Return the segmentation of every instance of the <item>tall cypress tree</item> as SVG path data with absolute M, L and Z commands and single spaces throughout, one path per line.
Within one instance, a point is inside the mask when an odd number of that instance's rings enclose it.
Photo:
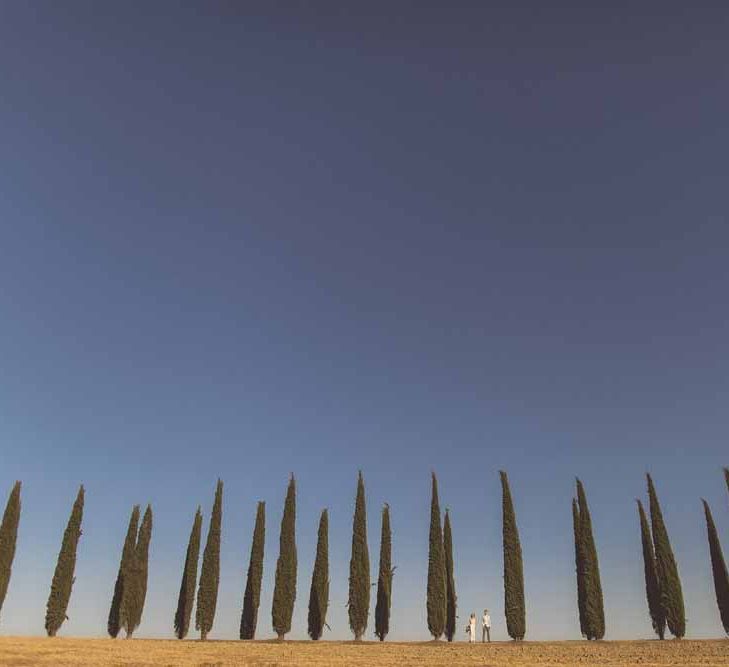
M 729 467 L 724 467 L 723 470 L 725 478 L 726 486 L 727 484 L 727 488 L 729 491 Z
M 257 618 L 260 601 L 261 586 L 263 569 L 265 534 L 265 502 L 258 503 L 249 562 L 240 629 L 240 639 L 254 640 L 257 623 Z
M 391 532 L 389 506 L 386 502 L 382 510 L 379 567 L 377 594 L 375 613 L 375 635 L 383 642 L 389 631 L 389 622 L 390 616 L 393 572 L 391 552 Z
M 134 632 L 141 622 L 146 596 L 148 577 L 148 554 L 152 531 L 152 507 L 148 505 L 142 520 L 133 556 L 128 567 L 127 576 L 123 592 L 120 613 L 121 625 L 125 630 L 127 639 L 131 638 Z
M 605 626 L 604 607 L 597 552 L 592 529 L 591 518 L 585 492 L 581 481 L 576 479 L 577 498 L 579 509 L 581 549 L 582 556 L 585 612 L 587 639 L 603 639 L 605 632 Z
M 203 556 L 198 592 L 196 614 L 196 629 L 200 631 L 201 640 L 205 640 L 213 625 L 216 609 L 219 583 L 221 530 L 223 491 L 223 481 L 218 478 L 206 543 Z
M 348 611 L 350 627 L 355 637 L 355 641 L 360 641 L 367 627 L 369 610 L 370 594 L 370 578 L 369 557 L 367 541 L 366 510 L 365 493 L 363 478 L 361 471 L 359 471 L 353 524 L 352 547 L 351 551 L 349 585 Z
M 296 595 L 297 557 L 295 534 L 296 508 L 296 494 L 295 479 L 292 473 L 289 481 L 281 524 L 280 535 L 279 556 L 277 561 L 272 609 L 272 624 L 279 640 L 283 640 L 285 636 L 290 630 Z
M 178 603 L 174 621 L 175 634 L 178 639 L 184 639 L 188 632 L 194 603 L 201 536 L 202 516 L 201 510 L 198 505 L 188 543 L 178 599 Z
M 647 474 L 647 479 L 652 530 L 656 560 L 656 567 L 661 590 L 661 602 L 669 629 L 676 638 L 682 638 L 685 634 L 685 610 L 681 584 L 677 566 L 666 529 L 657 495 L 651 476 Z
M 456 625 L 457 597 L 455 587 L 452 536 L 452 531 L 448 508 L 446 509 L 444 521 L 443 537 L 445 558 L 446 578 L 446 593 L 447 597 L 445 635 L 448 642 L 452 642 L 455 635 Z
M 445 630 L 446 620 L 447 597 L 446 592 L 446 576 L 445 555 L 441 528 L 437 481 L 435 473 L 432 473 L 432 487 L 429 548 L 427 588 L 427 599 L 426 603 L 428 628 L 435 640 L 439 639 Z
M 391 544 L 391 534 L 389 506 L 386 502 L 382 510 L 379 567 L 376 605 L 375 612 L 375 635 L 383 642 L 389 631 L 389 625 L 391 606 L 392 584 L 394 569 L 392 565 Z
M 722 551 L 718 535 L 708 503 L 704 500 L 702 500 L 704 508 L 707 528 L 707 535 L 709 546 L 715 592 L 721 621 L 726 634 L 729 634 L 729 575 Z
M 108 633 L 112 638 L 116 638 L 121 628 L 121 605 L 129 567 L 133 560 L 136 547 L 140 510 L 139 505 L 135 505 L 132 511 L 125 540 L 123 547 L 117 578 L 115 584 L 107 625 L 107 629 Z
M 328 535 L 328 512 L 324 508 L 320 518 L 315 562 L 312 577 L 308 613 L 308 633 L 312 640 L 317 640 L 321 638 L 326 621 L 329 597 Z
M 523 640 L 526 630 L 524 584 L 522 554 L 519 536 L 508 479 L 506 472 L 499 471 L 502 488 L 502 523 L 503 545 L 505 601 L 505 611 L 507 630 L 510 637 L 517 641 Z
M 52 582 L 46 610 L 45 626 L 48 636 L 54 637 L 67 617 L 66 613 L 75 579 L 74 575 L 78 542 L 82 533 L 81 529 L 84 501 L 84 488 L 81 484 L 64 533 Z
M 666 621 L 661 601 L 660 584 L 658 577 L 651 532 L 641 500 L 637 500 L 640 526 L 645 580 L 646 594 L 652 626 L 659 639 L 664 640 Z
M 573 529 L 575 548 L 575 561 L 577 588 L 577 596 L 580 630 L 582 636 L 586 637 L 588 633 L 588 627 L 585 606 L 585 596 L 583 554 L 582 551 L 581 526 L 579 511 L 577 500 L 573 497 L 572 504 Z
M 0 610 L 1 612 L 9 584 L 16 547 L 18 526 L 20 517 L 21 505 L 21 481 L 16 481 L 9 496 L 0 526 Z

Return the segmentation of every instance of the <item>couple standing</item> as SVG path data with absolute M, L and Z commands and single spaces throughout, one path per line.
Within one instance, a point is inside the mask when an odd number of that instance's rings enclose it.
M 488 641 L 490 644 L 490 635 L 491 621 L 488 609 L 485 609 L 482 617 L 482 642 Z M 476 617 L 475 613 L 472 613 L 469 620 L 469 624 L 466 629 L 467 632 L 470 636 L 469 640 L 471 644 L 476 642 Z

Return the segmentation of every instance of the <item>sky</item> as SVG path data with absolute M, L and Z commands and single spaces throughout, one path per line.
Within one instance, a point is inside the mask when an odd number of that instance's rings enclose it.
M 609 639 L 650 637 L 635 497 L 645 498 L 645 471 L 654 477 L 683 581 L 689 637 L 721 637 L 700 498 L 710 501 L 724 546 L 729 550 L 729 498 L 720 467 L 729 465 L 729 196 L 726 184 L 729 149 L 729 7 L 721 3 L 302 3 L 60 3 L 32 1 L 0 5 L 0 376 L 0 503 L 21 479 L 23 507 L 12 580 L 0 618 L 0 634 L 41 634 L 50 582 L 62 534 L 79 484 L 86 487 L 86 504 L 73 593 L 62 635 L 103 636 L 130 508 L 151 502 L 154 512 L 148 595 L 139 637 L 170 637 L 189 531 L 199 503 L 208 522 L 217 477 L 225 482 L 219 602 L 211 638 L 236 638 L 257 501 L 267 502 L 266 550 L 258 637 L 272 637 L 270 611 L 280 518 L 289 473 L 297 478 L 298 596 L 290 638 L 306 638 L 306 612 L 319 512 L 330 509 L 330 639 L 348 639 L 347 580 L 357 471 L 365 476 L 371 567 L 376 573 L 381 507 L 391 505 L 394 576 L 391 640 L 428 640 L 425 606 L 431 470 L 438 474 L 441 507 L 451 509 L 460 633 L 470 612 L 491 609 L 494 639 L 504 639 L 500 469 L 508 471 L 524 553 L 528 639 L 579 639 L 570 504 L 577 475 L 586 486 L 600 560 Z M 373 599 L 367 636 L 374 639 Z

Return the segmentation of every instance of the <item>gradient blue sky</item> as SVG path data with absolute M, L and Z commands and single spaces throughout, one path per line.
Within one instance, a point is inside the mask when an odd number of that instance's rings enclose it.
M 729 550 L 729 502 L 720 467 L 729 464 L 729 226 L 728 221 L 729 7 L 722 3 L 573 3 L 552 7 L 540 2 L 431 5 L 424 3 L 148 3 L 14 2 L 0 6 L 0 318 L 0 492 L 3 504 L 14 479 L 23 479 L 23 512 L 13 576 L 0 623 L 1 633 L 40 633 L 58 545 L 79 482 L 88 489 L 76 584 L 63 634 L 102 635 L 131 504 L 152 502 L 155 514 L 148 599 L 139 635 L 170 637 L 186 542 L 196 505 L 202 504 L 207 522 L 217 476 L 225 480 L 221 586 L 213 638 L 236 638 L 256 501 L 267 501 L 268 525 L 259 636 L 271 636 L 270 606 L 282 503 L 289 471 L 298 477 L 299 594 L 291 637 L 303 638 L 318 513 L 330 508 L 331 638 L 348 638 L 346 598 L 352 513 L 357 469 L 366 475 L 371 563 L 377 564 L 380 507 L 391 504 L 395 564 L 392 639 L 424 639 L 430 470 L 439 474 L 442 505 L 452 510 L 460 616 L 491 607 L 496 638 L 504 639 L 499 467 L 510 473 L 524 552 L 529 638 L 578 638 L 570 502 L 575 474 L 586 483 L 601 561 L 609 638 L 650 636 L 635 503 L 649 468 L 654 475 L 684 582 L 689 637 L 721 636 L 699 496 L 707 497 Z

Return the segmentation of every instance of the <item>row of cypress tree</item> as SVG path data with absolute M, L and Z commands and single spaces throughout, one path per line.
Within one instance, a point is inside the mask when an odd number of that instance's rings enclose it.
M 431 511 L 426 605 L 428 628 L 435 641 L 444 635 L 449 642 L 454 640 L 457 614 L 457 597 L 455 587 L 453 559 L 453 539 L 449 511 L 446 509 L 441 533 L 439 495 L 436 475 L 432 473 Z M 507 472 L 499 471 L 502 490 L 502 537 L 504 572 L 505 611 L 507 632 L 515 641 L 522 641 L 526 632 L 526 619 L 522 552 Z
M 663 640 L 666 627 L 677 639 L 685 636 L 686 622 L 681 582 L 652 477 L 646 474 L 650 522 L 641 501 L 637 501 L 648 609 L 654 631 Z M 198 585 L 197 576 L 203 514 L 198 506 L 189 538 L 174 623 L 176 637 L 183 639 L 188 633 L 197 586 L 196 628 L 204 641 L 213 626 L 219 586 L 223 483 L 218 479 Z M 141 622 L 147 589 L 149 549 L 152 531 L 152 509 L 148 504 L 140 526 L 140 506 L 134 506 L 129 520 L 107 624 L 109 636 L 116 637 L 122 628 L 129 639 Z M 446 508 L 442 528 L 437 479 L 433 472 L 426 604 L 428 628 L 434 639 L 454 637 L 457 605 L 453 564 L 453 539 L 449 513 Z M 578 478 L 572 508 L 580 631 L 590 641 L 604 638 L 605 618 L 597 552 L 585 488 Z M 504 603 L 507 632 L 517 642 L 526 634 L 526 619 L 522 551 L 507 474 L 501 470 Z M 296 595 L 297 558 L 295 535 L 296 509 L 296 484 L 292 474 L 287 489 L 281 526 L 272 611 L 272 626 L 280 640 L 290 631 Z M 371 590 L 364 481 L 361 471 L 358 476 L 353 522 L 348 605 L 349 624 L 356 641 L 362 639 L 367 628 Z M 77 548 L 82 532 L 84 486 L 80 487 L 64 532 L 46 608 L 45 630 L 53 637 L 64 623 L 73 585 Z M 262 582 L 265 535 L 265 503 L 258 502 L 240 625 L 240 639 L 255 638 Z M 329 604 L 328 513 L 325 508 L 320 517 L 315 560 L 309 596 L 308 635 L 315 640 L 322 638 Z M 393 573 L 389 505 L 382 509 L 380 551 L 375 614 L 375 635 L 383 642 L 389 631 Z M 8 588 L 15 550 L 21 505 L 21 482 L 14 483 L 0 525 L 0 611 Z M 709 504 L 702 499 L 717 604 L 722 625 L 729 635 L 729 574 Z M 724 469 L 725 481 L 729 490 L 729 468 Z
M 666 627 L 677 640 L 686 635 L 686 619 L 682 587 L 677 565 L 653 480 L 650 474 L 646 474 L 650 522 L 640 499 L 636 499 L 642 548 L 647 605 L 652 626 L 659 639 L 664 640 Z M 597 554 L 589 509 L 583 485 L 578 478 L 576 482 L 577 496 L 572 502 L 577 582 L 578 608 L 581 633 L 588 639 L 602 639 L 605 633 L 605 617 Z M 707 530 L 707 537 L 715 592 L 720 618 L 725 632 L 729 635 L 729 575 L 711 510 L 706 500 L 702 500 Z M 725 480 L 729 491 L 729 468 L 724 468 Z

